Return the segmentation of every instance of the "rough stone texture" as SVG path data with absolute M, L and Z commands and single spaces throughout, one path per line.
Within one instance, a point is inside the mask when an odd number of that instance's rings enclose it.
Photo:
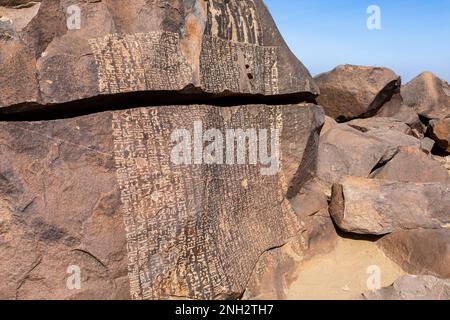
M 433 150 L 435 146 L 435 141 L 432 139 L 427 137 L 423 137 L 425 138 L 421 139 L 421 145 L 420 147 L 423 152 L 429 155 L 431 154 L 432 155 Z
M 337 225 L 344 231 L 360 234 L 382 235 L 396 231 L 422 228 L 429 229 L 450 228 L 450 185 L 439 183 L 410 183 L 381 180 L 375 180 L 353 177 L 344 177 L 339 184 L 333 185 L 332 196 L 332 201 L 330 205 L 330 213 Z
M 326 134 L 327 132 L 338 124 L 334 119 L 328 116 L 325 116 L 325 122 L 320 134 L 320 136 L 322 136 Z
M 375 116 L 378 117 L 386 117 L 393 118 L 410 126 L 414 133 L 418 136 L 423 136 L 425 129 L 424 125 L 422 124 L 418 115 L 412 107 L 410 107 L 404 103 L 402 95 L 398 93 L 394 94 L 390 101 L 384 104 Z
M 0 105 L 6 113 L 28 110 L 44 109 L 52 104 L 58 110 L 64 109 L 81 108 L 83 104 L 58 105 L 83 99 L 85 107 L 94 107 L 96 101 L 88 98 L 121 94 L 132 94 L 133 100 L 154 95 L 159 91 L 172 91 L 191 98 L 205 99 L 201 92 L 222 96 L 255 94 L 268 96 L 293 94 L 298 101 L 313 97 L 319 93 L 309 73 L 286 46 L 267 9 L 261 0 L 179 0 L 133 1 L 132 5 L 123 1 L 85 1 L 78 4 L 81 10 L 81 30 L 68 30 L 66 10 L 72 1 L 62 0 L 43 0 L 37 14 L 24 28 L 1 38 L 0 55 Z M 158 99 L 169 99 L 170 95 L 159 95 Z M 118 100 L 110 97 L 111 104 Z M 8 78 L 12 73 L 16 77 Z
M 339 124 L 328 131 L 325 135 L 320 138 L 317 175 L 327 194 L 329 194 L 333 183 L 338 183 L 341 178 L 348 175 L 362 177 L 367 177 L 381 164 L 388 162 L 398 151 L 399 147 L 408 146 L 420 147 L 420 141 L 413 137 L 394 130 L 380 129 L 363 129 L 359 130 L 345 124 Z
M 4 299 L 54 298 L 67 299 L 116 299 L 237 298 L 242 295 L 259 258 L 266 250 L 284 245 L 302 228 L 285 196 L 293 183 L 304 183 L 296 173 L 309 166 L 310 156 L 317 153 L 314 149 L 323 121 L 322 108 L 312 105 L 294 105 L 272 106 L 253 105 L 225 108 L 202 105 L 153 107 L 101 113 L 75 118 L 34 122 L 1 122 L 0 197 L 1 201 L 0 248 L 0 297 Z M 269 177 L 261 174 L 262 165 L 175 165 L 169 160 L 172 148 L 171 135 L 174 129 L 186 128 L 192 135 L 194 123 L 201 119 L 205 128 L 224 130 L 230 128 L 276 128 L 280 130 L 282 166 L 278 174 Z M 71 265 L 80 265 L 82 275 L 81 290 L 70 291 L 66 289 L 67 268 Z M 291 170 L 296 160 L 298 170 Z
M 368 300 L 450 300 L 450 281 L 436 278 L 432 276 L 414 276 L 408 275 L 397 280 L 392 286 L 373 292 L 368 292 L 364 294 L 364 298 Z
M 401 91 L 405 103 L 409 106 L 415 109 L 418 114 L 429 119 L 441 119 L 450 116 L 450 85 L 445 81 L 440 79 L 430 72 L 424 72 L 404 86 Z
M 374 171 L 371 175 L 371 178 L 395 181 L 412 182 L 420 182 L 424 183 L 429 182 L 436 182 L 445 183 L 450 181 L 448 173 L 445 167 L 439 162 L 433 159 L 432 155 L 427 155 L 420 150 L 414 147 L 402 147 L 399 151 L 390 161 L 380 168 Z
M 386 236 L 377 242 L 379 245 L 391 259 L 398 263 L 406 271 L 411 274 L 431 274 L 443 278 L 450 279 L 450 229 L 436 230 L 419 230 L 402 231 L 396 232 Z
M 436 144 L 444 151 L 450 153 L 450 117 L 444 119 L 435 121 L 431 121 L 430 126 L 430 133 L 431 137 L 435 140 Z
M 326 114 L 341 122 L 359 117 L 369 117 L 375 115 L 385 102 L 389 101 L 394 93 L 398 92 L 401 81 L 399 77 L 391 70 L 384 68 L 342 65 L 329 72 L 316 76 L 314 79 L 319 87 L 321 93 L 317 101 L 324 107 Z

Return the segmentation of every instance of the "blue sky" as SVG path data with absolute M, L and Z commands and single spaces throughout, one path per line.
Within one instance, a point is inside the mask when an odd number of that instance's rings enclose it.
M 351 64 L 389 67 L 402 77 L 404 84 L 423 71 L 430 71 L 450 82 L 450 0 L 321 0 L 265 0 L 281 32 L 292 50 L 307 67 L 313 75 L 330 70 L 340 64 Z M 366 25 L 369 16 L 366 12 L 369 5 L 378 5 L 381 10 L 381 30 L 369 30 Z

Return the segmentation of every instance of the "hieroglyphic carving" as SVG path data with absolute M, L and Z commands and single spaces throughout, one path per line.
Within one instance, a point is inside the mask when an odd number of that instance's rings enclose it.
M 90 40 L 90 44 L 95 57 L 98 72 L 99 90 L 101 94 L 108 94 L 149 90 L 180 90 L 192 83 L 192 69 L 181 52 L 178 34 L 169 32 L 152 32 L 129 35 L 113 34 L 100 38 Z M 245 93 L 272 95 L 279 93 L 278 84 L 277 47 L 266 47 L 249 43 L 224 40 L 218 37 L 205 35 L 202 41 L 201 53 L 199 59 L 201 79 L 200 85 L 206 92 L 219 93 L 226 91 Z
M 89 41 L 94 54 L 98 70 L 99 88 L 100 93 L 110 93 L 129 92 L 147 90 L 179 90 L 192 80 L 192 71 L 189 65 L 179 50 L 179 35 L 171 32 L 151 32 L 149 33 L 139 33 L 128 35 L 111 34 L 101 38 L 93 39 Z
M 266 47 L 255 45 L 224 40 L 214 37 L 205 36 L 203 39 L 201 57 L 200 56 L 201 65 L 202 85 L 207 92 L 222 92 L 226 90 L 233 92 L 260 94 L 278 94 L 277 47 Z
M 170 151 L 173 146 L 170 139 L 171 132 L 181 127 L 192 131 L 194 121 L 201 120 L 207 128 L 252 128 L 256 129 L 279 128 L 282 124 L 282 106 L 245 106 L 226 109 L 208 106 L 168 106 L 162 107 L 133 109 L 115 112 L 113 118 L 114 150 L 124 212 L 129 256 L 129 273 L 132 297 L 136 299 L 186 298 L 209 299 L 231 296 L 242 292 L 259 257 L 267 249 L 280 245 L 297 231 L 291 208 L 284 198 L 285 182 L 280 176 L 261 176 L 259 165 L 208 165 L 174 166 L 170 160 Z
M 207 20 L 205 32 L 205 35 L 217 37 L 224 40 L 259 45 L 263 45 L 263 35 L 259 18 L 255 4 L 253 0 L 232 0 L 228 1 L 218 0 L 207 0 Z

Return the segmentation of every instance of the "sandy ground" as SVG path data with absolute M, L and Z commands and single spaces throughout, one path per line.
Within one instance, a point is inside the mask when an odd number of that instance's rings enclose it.
M 319 299 L 332 300 L 336 299 L 340 300 L 344 300 L 360 299 L 362 293 L 368 291 L 367 279 L 374 279 L 368 272 L 368 268 L 372 266 L 376 266 L 374 270 L 380 270 L 381 286 L 383 287 L 391 285 L 396 279 L 406 274 L 400 267 L 389 259 L 385 255 L 377 246 L 374 242 L 362 240 L 355 240 L 339 238 L 338 243 L 334 251 L 328 254 L 316 257 L 299 266 L 298 277 L 292 284 L 289 289 L 287 295 L 288 299 L 312 300 Z

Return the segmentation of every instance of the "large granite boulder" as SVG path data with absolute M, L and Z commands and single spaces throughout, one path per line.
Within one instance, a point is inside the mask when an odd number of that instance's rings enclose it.
M 354 177 L 346 177 L 333 186 L 330 213 L 338 227 L 347 232 L 361 234 L 382 235 L 402 230 L 419 229 L 437 229 L 448 228 L 450 224 L 450 185 L 446 183 L 412 183 L 370 179 Z
M 0 0 L 0 209 L 0 299 L 180 299 L 241 298 L 261 256 L 269 250 L 287 243 L 304 228 L 289 202 L 315 176 L 319 135 L 324 122 L 322 107 L 302 102 L 313 101 L 319 91 L 308 71 L 287 47 L 262 0 L 191 0 L 81 1 L 73 8 L 73 2 L 65 0 Z M 65 282 L 75 269 L 81 272 L 80 288 L 69 288 Z M 72 24 L 74 17 L 81 25 Z
M 77 4 L 79 10 L 68 10 L 72 2 L 64 0 L 43 0 L 38 11 L 22 30 L 15 28 L 13 18 L 10 27 L 0 39 L 0 100 L 1 114 L 42 109 L 61 111 L 72 111 L 77 108 L 98 108 L 98 101 L 104 103 L 108 97 L 107 108 L 122 107 L 126 104 L 146 106 L 150 103 L 161 104 L 170 100 L 173 105 L 181 99 L 194 101 L 218 98 L 237 96 L 244 98 L 249 95 L 266 96 L 285 96 L 295 102 L 314 98 L 318 94 L 318 90 L 308 71 L 287 47 L 262 0 L 159 0 L 155 1 L 137 0 L 131 3 L 123 1 L 82 1 Z M 80 28 L 69 27 L 68 20 L 80 13 Z
M 450 116 L 450 85 L 445 81 L 440 79 L 430 72 L 424 72 L 404 86 L 401 91 L 405 104 L 415 109 L 418 114 L 429 119 L 441 119 Z
M 325 108 L 326 114 L 341 122 L 361 117 L 369 117 L 375 115 L 385 102 L 389 101 L 393 95 L 399 91 L 401 82 L 400 78 L 391 70 L 384 68 L 347 65 L 341 65 L 329 72 L 318 75 L 314 79 L 319 87 L 321 93 L 317 101 Z

